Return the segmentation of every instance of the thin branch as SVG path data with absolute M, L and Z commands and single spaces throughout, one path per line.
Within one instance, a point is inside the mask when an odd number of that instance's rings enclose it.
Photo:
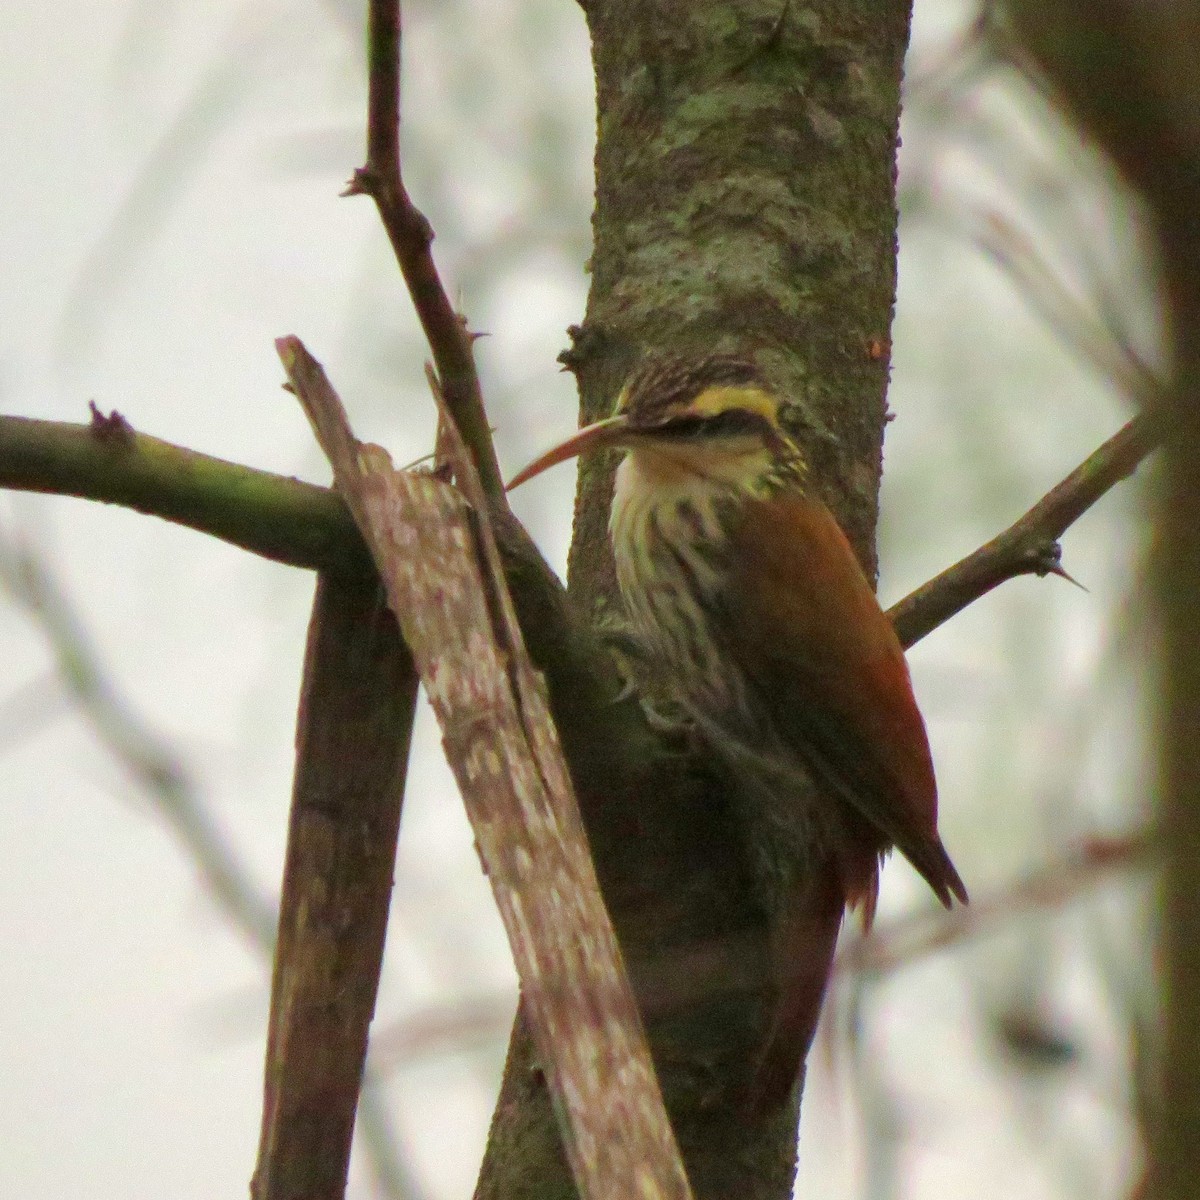
M 362 578 L 371 573 L 370 558 L 342 498 L 333 490 L 200 454 L 128 429 L 116 438 L 97 427 L 0 415 L 0 486 L 114 503 L 216 536 L 251 552 L 288 565 Z M 1126 478 L 1163 441 L 1159 418 L 1147 413 L 1129 422 L 1006 531 L 898 602 L 888 612 L 905 646 L 910 646 L 1005 580 L 1024 574 L 1047 574 L 1059 572 L 1057 538 L 1122 478 Z M 502 545 L 514 589 L 523 610 L 541 609 L 552 577 L 526 539 L 510 529 Z M 553 651 L 536 655 L 542 669 L 551 669 L 566 648 L 555 625 Z M 572 687 L 563 691 L 564 702 L 576 693 L 587 663 L 574 663 Z M 534 639 L 547 631 L 526 621 L 526 634 Z
M 369 99 L 366 164 L 355 172 L 343 195 L 366 194 L 374 199 L 429 346 L 454 420 L 469 447 L 486 495 L 493 500 L 503 496 L 503 482 L 491 437 L 473 355 L 474 335 L 468 330 L 464 318 L 456 312 L 441 281 L 430 249 L 435 235 L 429 222 L 413 203 L 403 183 L 399 142 L 401 21 L 399 0 L 370 0 L 368 25 Z
M 1160 418 L 1148 412 L 1135 417 L 1005 531 L 898 602 L 888 613 L 905 648 L 910 646 L 1004 581 L 1022 575 L 1066 574 L 1061 567 L 1058 540 L 1069 527 L 1117 483 L 1131 475 L 1143 459 L 1162 443 L 1163 436 Z
M 476 505 L 473 512 L 460 491 L 428 474 L 394 472 L 384 451 L 354 440 L 340 402 L 319 367 L 296 338 L 277 342 L 284 364 L 373 555 L 434 709 L 509 939 L 543 1068 L 561 1116 L 563 1145 L 581 1195 L 590 1200 L 648 1195 L 685 1199 L 691 1195 L 657 1085 L 639 1016 L 598 882 L 542 683 L 525 650 L 482 505 L 485 501 L 465 446 L 455 456 L 455 474 Z
M 367 123 L 367 171 L 375 176 L 381 187 L 386 188 L 396 182 L 402 187 L 399 142 L 402 30 L 399 0 L 373 0 L 369 5 L 368 22 L 369 88 Z

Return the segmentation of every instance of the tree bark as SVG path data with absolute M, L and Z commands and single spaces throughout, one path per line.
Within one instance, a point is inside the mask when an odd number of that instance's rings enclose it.
M 812 462 L 814 479 L 872 571 L 896 257 L 895 161 L 902 66 L 908 36 L 909 4 L 823 0 L 803 6 L 755 0 L 697 5 L 681 0 L 593 0 L 586 5 L 597 81 L 598 143 L 593 281 L 586 318 L 564 359 L 579 378 L 584 419 L 605 415 L 628 368 L 648 349 L 735 349 L 753 354 L 791 402 L 788 421 Z M 604 892 L 638 993 L 664 1091 L 697 1197 L 777 1200 L 790 1194 L 796 1162 L 796 1109 L 753 1122 L 731 1100 L 759 1034 L 766 981 L 766 916 L 752 899 L 744 840 L 714 764 L 682 751 L 674 757 L 654 755 L 638 779 L 610 780 L 601 764 L 574 765 L 575 783 Z M 482 1200 L 576 1195 L 528 1032 L 519 1014 L 476 1197 Z M 606 528 L 614 462 L 582 463 L 570 567 L 571 591 L 580 610 L 601 624 L 618 613 Z

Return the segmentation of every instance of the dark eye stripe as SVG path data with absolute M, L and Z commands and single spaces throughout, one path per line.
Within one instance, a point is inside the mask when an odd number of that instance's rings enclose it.
M 667 420 L 653 429 L 654 434 L 680 439 L 716 435 L 732 436 L 754 434 L 768 436 L 771 431 L 770 423 L 760 414 L 744 409 L 731 409 L 709 417 L 693 416 L 682 416 Z

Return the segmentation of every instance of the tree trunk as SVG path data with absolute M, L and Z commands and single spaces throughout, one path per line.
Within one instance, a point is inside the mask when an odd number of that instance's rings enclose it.
M 896 256 L 895 162 L 902 68 L 910 4 L 822 0 L 799 7 L 788 3 L 592 0 L 586 5 L 597 81 L 598 133 L 593 280 L 586 319 L 564 359 L 579 378 L 585 419 L 606 414 L 625 374 L 647 348 L 735 349 L 752 354 L 791 401 L 788 423 L 810 458 L 815 482 L 845 527 L 863 561 L 872 571 Z M 743 838 L 714 765 L 682 753 L 649 761 L 640 779 L 613 781 L 600 768 L 576 766 L 576 786 L 603 887 L 642 1006 L 664 1092 L 697 1197 L 777 1200 L 790 1195 L 796 1160 L 796 1109 L 754 1122 L 729 1099 L 762 1030 L 767 918 L 751 896 Z M 478 1200 L 576 1196 L 529 1036 L 519 1014 L 479 1185 Z M 599 622 L 619 614 L 606 529 L 614 462 L 582 463 L 569 582 L 579 610 Z

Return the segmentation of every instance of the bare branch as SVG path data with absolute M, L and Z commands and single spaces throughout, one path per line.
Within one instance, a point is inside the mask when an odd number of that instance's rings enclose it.
M 375 579 L 346 580 L 320 576 L 310 629 L 297 732 L 297 760 L 272 983 L 259 1157 L 250 1193 L 255 1200 L 285 1200 L 302 1194 L 315 1200 L 339 1200 L 344 1194 L 359 1094 L 383 957 L 406 767 L 417 691 L 416 671 Z
M 107 435 L 94 419 L 90 426 L 0 415 L 0 487 L 72 496 L 116 504 L 205 532 L 277 562 L 359 578 L 374 575 L 370 559 L 342 499 L 331 490 L 204 455 L 134 431 L 125 423 L 122 437 Z
M 564 1147 L 581 1194 L 591 1200 L 636 1196 L 687 1197 L 691 1195 L 653 1071 L 639 1016 L 594 871 L 591 856 L 540 678 L 528 659 L 481 511 L 471 512 L 459 491 L 427 474 L 394 472 L 383 450 L 356 442 L 324 373 L 296 338 L 284 338 L 276 345 L 374 557 L 434 708 L 513 952 L 542 1063 L 561 1115 Z M 469 493 L 480 487 L 461 451 L 455 467 Z
M 1058 540 L 1073 523 L 1117 483 L 1131 475 L 1141 461 L 1162 442 L 1161 423 L 1157 417 L 1148 412 L 1134 418 L 1005 531 L 898 602 L 888 612 L 904 647 L 910 646 L 1004 581 L 1024 574 L 1066 574 L 1061 567 Z
M 399 145 L 401 23 L 399 0 L 370 0 L 368 30 L 370 78 L 366 164 L 355 173 L 344 195 L 367 194 L 374 199 L 428 343 L 445 393 L 447 404 L 463 437 L 469 447 L 486 494 L 492 498 L 503 496 L 503 483 L 488 424 L 473 356 L 474 336 L 454 308 L 441 281 L 431 251 L 434 234 L 430 223 L 412 202 L 403 183 Z

